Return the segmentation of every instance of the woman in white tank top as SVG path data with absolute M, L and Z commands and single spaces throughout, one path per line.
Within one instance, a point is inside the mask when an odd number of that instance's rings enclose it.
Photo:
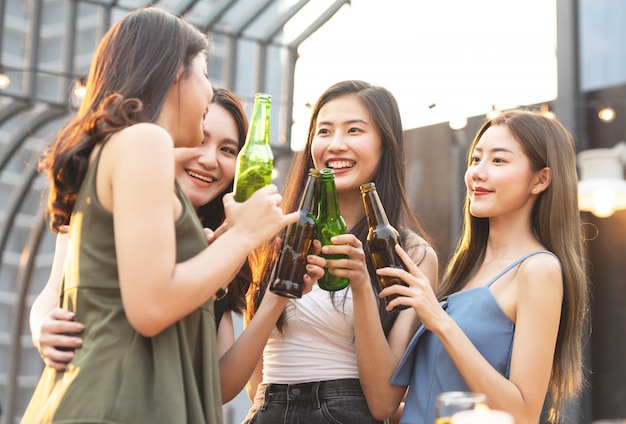
M 289 301 L 265 348 L 263 355 L 248 385 L 248 393 L 254 403 L 244 423 L 249 424 L 271 423 L 371 423 L 386 422 L 393 412 L 383 408 L 385 404 L 374 397 L 372 388 L 382 381 L 387 383 L 409 341 L 416 316 L 412 309 L 399 312 L 386 312 L 384 300 L 378 297 L 379 285 L 371 260 L 364 250 L 368 228 L 359 186 L 374 181 L 390 222 L 400 232 L 403 246 L 433 283 L 437 281 L 437 258 L 409 205 L 405 190 L 405 160 L 403 128 L 396 100 L 388 90 L 360 81 L 349 80 L 337 83 L 326 90 L 318 100 L 313 110 L 306 147 L 296 158 L 288 176 L 283 202 L 285 210 L 295 210 L 310 168 L 330 168 L 334 170 L 340 212 L 346 222 L 349 233 L 338 237 L 325 253 L 339 253 L 347 255 L 349 259 L 327 260 L 317 256 L 309 260 L 309 265 L 332 268 L 331 272 L 351 280 L 347 288 L 334 292 L 327 292 L 314 285 L 313 290 L 299 299 Z M 276 259 L 272 247 L 268 246 L 257 252 L 252 263 L 255 279 L 248 305 L 247 320 L 252 318 L 266 289 Z M 378 328 L 380 337 L 373 339 L 359 336 L 365 326 Z M 370 357 L 374 350 L 390 359 L 384 363 L 372 363 Z

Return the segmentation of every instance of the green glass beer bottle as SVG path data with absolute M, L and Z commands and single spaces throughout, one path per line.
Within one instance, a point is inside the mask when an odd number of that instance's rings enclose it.
M 301 298 L 303 291 L 303 277 L 306 272 L 307 258 L 311 251 L 317 230 L 316 218 L 319 200 L 320 182 L 320 171 L 310 168 L 308 180 L 301 198 L 298 210 L 299 220 L 289 225 L 285 232 L 283 243 L 277 262 L 274 280 L 270 286 L 270 290 L 279 295 L 290 298 Z
M 367 238 L 367 243 L 371 259 L 376 269 L 387 267 L 406 269 L 405 265 L 395 251 L 395 244 L 401 245 L 399 234 L 397 230 L 390 224 L 376 189 L 375 183 L 371 182 L 360 186 L 363 201 L 369 228 Z M 378 275 L 378 279 L 382 289 L 394 284 L 408 285 L 403 281 L 394 277 Z M 391 295 L 384 298 L 387 304 L 398 296 L 396 295 Z M 405 309 L 409 306 L 403 305 L 394 307 L 394 311 Z
M 234 182 L 234 199 L 239 202 L 245 201 L 257 190 L 270 184 L 273 167 L 273 155 L 270 144 L 270 115 L 271 95 L 257 92 L 255 99 L 251 120 L 245 143 L 237 158 Z
M 317 238 L 320 242 L 322 246 L 327 245 L 331 245 L 330 239 L 335 236 L 347 233 L 347 227 L 340 213 L 334 179 L 334 171 L 328 167 L 320 171 L 321 175 L 321 184 L 319 208 L 317 220 Z M 348 285 L 349 279 L 337 276 L 331 273 L 325 268 L 324 276 L 318 280 L 318 286 L 323 289 L 329 291 L 334 291 L 343 289 Z M 346 258 L 346 255 L 327 255 L 321 254 L 321 256 L 327 259 L 339 259 Z

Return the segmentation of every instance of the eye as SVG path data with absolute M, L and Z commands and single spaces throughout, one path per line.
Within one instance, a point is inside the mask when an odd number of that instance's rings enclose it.
M 476 164 L 480 162 L 480 158 L 477 156 L 472 156 L 470 160 L 470 161 L 472 164 Z
M 221 148 L 222 151 L 225 152 L 230 155 L 237 156 L 238 154 L 238 149 L 233 148 L 229 146 Z
M 326 135 L 330 134 L 330 131 L 328 129 L 324 128 L 319 128 L 317 132 L 318 135 Z
M 356 127 L 353 127 L 348 130 L 348 133 L 359 133 L 363 132 L 360 128 Z

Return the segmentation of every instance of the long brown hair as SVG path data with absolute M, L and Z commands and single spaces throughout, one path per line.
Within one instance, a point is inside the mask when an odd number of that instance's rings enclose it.
M 300 196 L 306 183 L 309 169 L 314 167 L 311 151 L 311 147 L 315 134 L 318 116 L 321 108 L 332 100 L 346 96 L 355 96 L 368 110 L 380 135 L 382 143 L 382 154 L 374 180 L 384 208 L 391 224 L 399 230 L 403 244 L 409 232 L 415 232 L 428 242 L 428 237 L 422 228 L 410 206 L 406 192 L 406 161 L 403 126 L 397 102 L 392 94 L 385 88 L 356 80 L 350 80 L 337 83 L 327 89 L 320 97 L 313 108 L 306 145 L 304 149 L 296 155 L 287 175 L 283 199 L 283 208 L 290 212 L 297 209 Z M 247 319 L 251 318 L 256 310 L 269 281 L 276 258 L 272 246 L 266 246 L 254 253 L 253 279 L 254 283 L 249 292 Z M 379 302 L 379 311 L 385 334 L 390 330 L 398 314 L 385 311 L 384 302 Z M 365 216 L 349 231 L 361 240 L 365 249 L 367 249 L 366 239 L 368 231 L 367 221 Z M 366 254 L 369 273 L 374 289 L 378 291 L 375 269 L 368 254 Z M 281 317 L 279 329 L 284 322 Z
M 557 422 L 560 418 L 560 408 L 564 400 L 577 394 L 582 386 L 582 344 L 584 319 L 588 308 L 588 289 L 584 266 L 583 245 L 583 235 L 578 204 L 578 197 L 575 143 L 571 135 L 558 121 L 548 118 L 537 112 L 522 110 L 506 112 L 490 120 L 485 120 L 475 136 L 469 151 L 468 162 L 470 166 L 475 146 L 488 128 L 499 125 L 506 126 L 521 146 L 530 161 L 533 172 L 549 167 L 551 171 L 551 183 L 545 191 L 540 194 L 532 210 L 531 222 L 535 236 L 539 242 L 560 259 L 563 272 L 564 294 L 561 317 L 549 387 L 548 407 L 550 421 Z M 456 251 L 443 275 L 438 297 L 442 298 L 461 289 L 470 279 L 484 259 L 489 232 L 489 219 L 473 217 L 469 211 L 470 199 L 468 195 L 465 200 L 463 231 Z
M 131 11 L 109 29 L 101 41 L 95 53 L 86 83 L 86 95 L 77 113 L 58 135 L 53 145 L 47 149 L 40 163 L 40 168 L 48 177 L 51 183 L 48 199 L 47 212 L 50 228 L 57 233 L 61 226 L 68 224 L 78 191 L 88 168 L 90 154 L 95 146 L 111 134 L 138 122 L 155 122 L 160 113 L 167 94 L 181 66 L 186 77 L 192 60 L 199 54 L 207 51 L 209 44 L 207 37 L 183 19 L 165 11 L 150 7 Z

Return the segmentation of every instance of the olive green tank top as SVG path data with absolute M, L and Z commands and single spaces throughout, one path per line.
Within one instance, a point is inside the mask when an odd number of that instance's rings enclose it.
M 217 356 L 213 300 L 151 338 L 144 337 L 133 329 L 126 318 L 122 303 L 118 278 L 112 214 L 104 209 L 96 196 L 95 179 L 100 153 L 98 152 L 80 189 L 70 224 L 70 240 L 62 293 L 62 308 L 75 312 L 75 320 L 85 324 L 83 347 L 76 350 L 74 359 L 69 363 L 65 372 L 57 372 L 49 366 L 45 368 L 23 418 L 23 423 L 57 423 L 194 424 L 198 423 L 223 424 Z M 177 262 L 184 261 L 200 252 L 207 244 L 199 221 L 189 201 L 177 184 L 178 195 L 183 204 L 183 214 L 176 222 Z

